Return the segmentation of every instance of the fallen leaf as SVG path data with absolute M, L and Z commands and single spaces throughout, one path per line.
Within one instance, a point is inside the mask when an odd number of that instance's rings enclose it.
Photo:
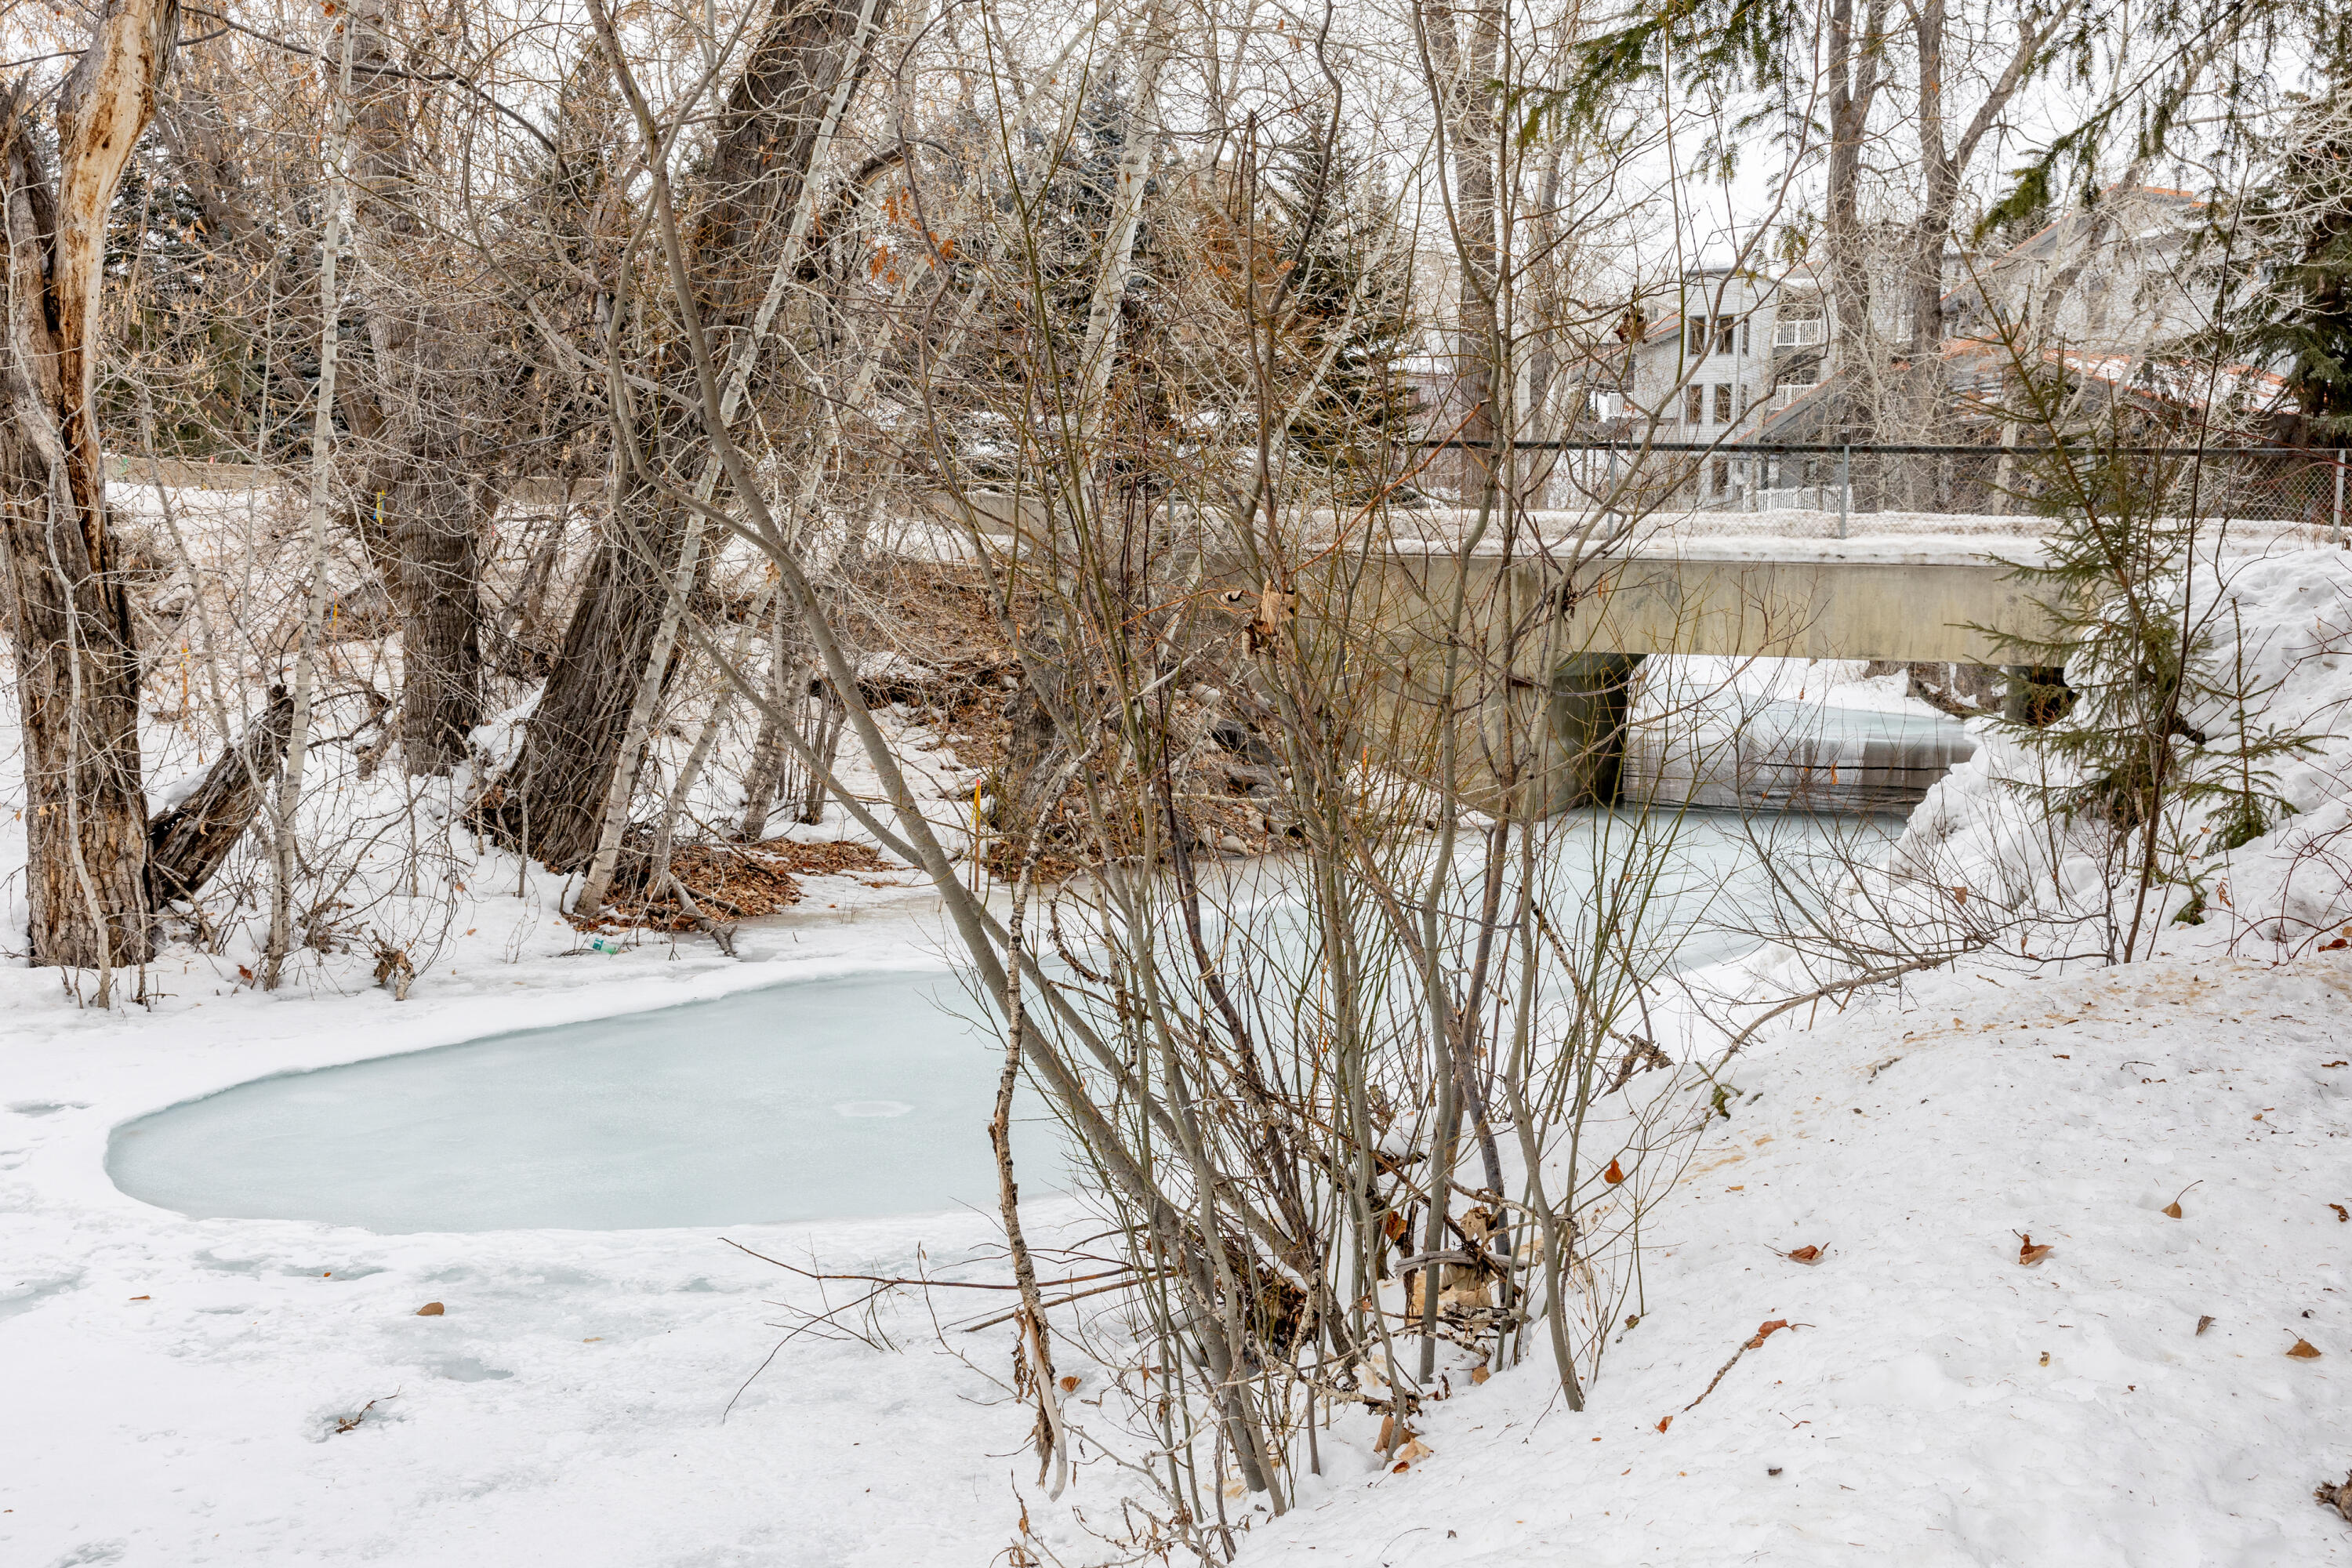
M 1063 1392 L 1067 1393 L 1074 1392 L 1079 1385 L 1079 1378 L 1075 1375 L 1065 1375 L 1059 1379 L 1059 1386 Z
M 1670 1426 L 1674 1417 L 1670 1415 L 1660 1419 L 1656 1426 L 1656 1430 L 1661 1433 L 1664 1433 Z
M 1400 1461 L 1392 1467 L 1391 1474 L 1404 1474 L 1411 1468 L 1409 1462 Z
M 2352 1222 L 2352 1211 L 2347 1211 L 2345 1205 L 2335 1203 L 2331 1203 L 2326 1205 L 2335 1211 L 2340 1222 Z
M 2176 1200 L 2165 1206 L 2160 1212 L 2168 1217 L 2175 1219 L 2180 1219 L 2184 1217 L 2184 1212 L 2179 1203 Z
M 1474 1385 L 1483 1384 L 1491 1375 L 1489 1369 L 1484 1365 L 1473 1369 L 1469 1379 Z
M 1773 1320 L 1762 1323 L 1755 1335 L 1747 1343 L 1746 1349 L 1759 1349 L 1771 1333 L 1790 1327 L 1787 1320 Z
M 2030 1236 L 2021 1236 L 2021 1246 L 2018 1261 L 2021 1265 L 2029 1266 L 2038 1263 L 2053 1252 L 2053 1246 L 2048 1244 L 2037 1246 L 2032 1243 Z
M 601 1342 L 603 1336 L 593 1336 L 583 1339 L 583 1342 L 587 1343 Z
M 1398 1450 L 1399 1469 L 1431 1456 L 1433 1452 L 1427 1446 L 1416 1438 L 1408 1442 L 1402 1449 Z
M 2322 1064 L 2325 1068 L 2336 1068 L 2352 1066 L 2352 1060 L 2339 1060 Z
M 2195 1333 L 2201 1336 L 2217 1320 L 2212 1315 L 2200 1315 Z
M 2340 937 L 2328 942 L 2320 944 L 2317 951 L 2324 952 L 2330 952 L 2343 950 L 2352 945 L 2351 942 Z
M 1383 1233 L 1389 1240 L 1395 1241 L 1404 1237 L 1408 1224 L 1403 1215 L 1391 1210 L 1385 1217 L 1382 1223 Z
M 1622 1184 L 1626 1178 L 1617 1159 L 1613 1158 L 1603 1174 L 1604 1183 L 1612 1185 Z
M 247 966 L 240 964 L 237 967 L 237 972 L 243 981 L 249 983 L 255 979 L 254 972 Z
M 152 1296 L 148 1295 L 140 1295 L 129 1299 L 134 1301 L 152 1300 Z
M 1377 1446 L 1381 1451 L 1388 1451 L 1394 1447 L 1399 1447 L 1416 1439 L 1417 1434 L 1408 1426 L 1399 1429 L 1392 1415 L 1383 1415 Z
M 2324 1353 L 2305 1340 L 2298 1338 L 2291 1348 L 2284 1353 L 2288 1356 L 2298 1359 L 2319 1359 Z
M 1792 1250 L 1786 1254 L 1790 1260 L 1808 1265 L 1817 1264 L 1822 1255 L 1822 1248 L 1817 1245 L 1809 1245 Z
M 2051 1361 L 2050 1352 L 2044 1351 L 2040 1353 L 2038 1364 L 2045 1367 L 2049 1365 Z
M 425 1304 L 418 1310 L 415 1315 L 423 1316 L 438 1316 L 446 1314 L 446 1309 L 443 1303 L 436 1300 Z

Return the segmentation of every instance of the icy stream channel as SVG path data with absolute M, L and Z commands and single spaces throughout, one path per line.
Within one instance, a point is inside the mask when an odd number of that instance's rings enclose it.
M 118 1187 L 133 1197 L 194 1216 L 320 1220 L 388 1233 L 541 1228 L 611 1229 L 821 1220 L 994 1207 L 996 1178 L 984 1131 L 1001 1068 L 1001 1045 L 969 1022 L 975 1005 L 952 976 L 935 970 L 793 982 L 706 1001 L 253 1081 L 128 1122 L 115 1131 L 107 1163 Z M 1723 962 L 1755 945 L 1741 927 L 1763 922 L 1761 870 L 1738 816 L 1695 812 L 1676 830 L 1657 930 L 1680 969 Z M 1564 903 L 1623 850 L 1608 847 L 1631 816 L 1580 812 L 1556 841 L 1550 873 Z M 1025 1194 L 1044 1194 L 1067 1179 L 1059 1130 L 1024 1088 L 1014 1136 Z M 1774 843 L 1797 849 L 1894 833 L 1899 818 L 1820 818 L 1769 813 L 1759 820 Z M 1257 907 L 1253 928 L 1287 944 L 1299 922 L 1291 900 L 1277 896 Z

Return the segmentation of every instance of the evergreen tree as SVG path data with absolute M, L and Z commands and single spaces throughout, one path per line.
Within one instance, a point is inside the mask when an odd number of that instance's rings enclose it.
M 2201 458 L 2147 455 L 2151 431 L 2125 401 L 2111 403 L 2090 429 L 2068 419 L 2081 391 L 2065 373 L 2020 365 L 2020 426 L 2034 428 L 2059 450 L 2041 465 L 2032 483 L 2036 506 L 2049 520 L 2041 559 L 2004 562 L 2049 627 L 2036 637 L 1983 628 L 2011 668 L 2061 666 L 2074 701 L 2061 716 L 2035 715 L 2007 722 L 2007 734 L 2045 763 L 2042 778 L 2014 781 L 2063 822 L 2107 828 L 2111 881 L 2122 889 L 2111 956 L 2126 960 L 2143 952 L 2158 887 L 2199 885 L 2198 858 L 2250 843 L 2291 809 L 2277 793 L 2271 765 L 2310 743 L 2307 737 L 2279 732 L 2255 721 L 2265 692 L 2250 687 L 2228 650 L 2231 610 L 2216 521 L 2203 514 Z
M 2304 106 L 2288 131 L 2276 174 L 2246 203 L 2244 230 L 2263 259 L 2235 335 L 2239 356 L 2283 374 L 2302 427 L 2295 433 L 2301 444 L 2335 447 L 2352 436 L 2352 41 L 2339 43 L 2326 88 Z

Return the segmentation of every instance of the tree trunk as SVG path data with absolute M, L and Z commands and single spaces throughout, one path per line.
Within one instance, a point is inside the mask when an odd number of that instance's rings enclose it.
M 364 290 L 355 301 L 366 324 L 337 400 L 358 462 L 350 471 L 363 531 L 401 618 L 402 688 L 397 731 L 404 768 L 410 775 L 445 773 L 467 755 L 467 736 L 484 719 L 480 538 L 498 498 L 463 439 L 467 423 L 480 416 L 487 385 L 470 363 L 457 308 L 432 294 L 442 277 L 434 237 L 419 219 L 412 78 L 394 64 L 386 35 L 386 0 L 361 0 L 352 7 L 352 132 L 359 199 L 352 213 L 353 246 L 375 263 L 358 271 Z
M 645 668 L 666 604 L 665 584 L 676 563 L 682 518 L 645 486 L 623 493 L 619 507 L 641 519 L 635 530 L 615 520 L 606 524 L 607 537 L 596 550 L 562 649 L 528 729 L 520 755 L 504 780 L 505 797 L 489 819 L 518 844 L 527 808 L 530 853 L 550 867 L 568 870 L 584 863 L 596 847 L 605 795 L 635 695 L 634 675 Z
M 273 688 L 267 710 L 240 740 L 217 759 L 200 785 L 176 806 L 156 817 L 150 827 L 147 876 L 151 896 L 157 908 L 173 900 L 192 899 L 213 877 L 254 821 L 284 754 L 292 728 L 293 698 L 283 687 Z
M 1826 187 L 1825 242 L 1828 251 L 1835 347 L 1835 370 L 1847 386 L 1840 431 L 1849 440 L 1870 441 L 1874 428 L 1876 333 L 1872 318 L 1868 268 L 1864 256 L 1859 191 L 1863 150 L 1870 116 L 1883 77 L 1881 68 L 1886 0 L 1870 0 L 1860 37 L 1853 33 L 1853 0 L 1834 0 L 1831 20 L 1829 71 L 1831 76 L 1830 145 Z
M 609 789 L 628 787 L 614 779 L 638 683 L 653 655 L 686 532 L 684 510 L 635 475 L 622 487 L 555 666 L 489 822 L 515 843 L 528 814 L 530 852 L 553 868 L 571 868 L 587 862 L 596 848 Z M 754 280 L 768 274 L 755 260 L 761 244 L 807 229 L 806 187 L 814 160 L 864 60 L 866 37 L 881 18 L 881 0 L 778 0 L 719 119 L 716 142 L 696 186 L 703 203 L 688 241 L 707 331 L 717 342 L 754 325 L 755 313 L 765 309 Z M 635 439 L 647 461 L 659 462 L 675 414 L 659 414 L 641 422 Z M 665 344 L 660 375 L 675 377 L 684 356 Z
M 442 774 L 466 757 L 469 733 L 483 721 L 482 603 L 478 548 L 483 517 L 492 509 L 479 505 L 464 472 L 422 468 L 389 494 L 382 529 L 389 546 L 392 595 L 401 614 L 403 669 L 398 734 L 404 767 L 410 774 Z
M 110 998 L 110 967 L 146 963 L 153 954 L 154 925 L 146 881 L 147 826 L 137 722 L 139 662 L 125 586 L 109 524 L 91 358 L 108 216 L 123 171 L 153 110 L 153 91 L 167 64 L 179 17 L 172 0 L 113 0 L 100 17 L 89 47 L 59 91 L 55 195 L 30 119 L 33 100 L 19 88 L 0 98 L 0 221 L 5 221 L 5 319 L 0 327 L 0 491 L 24 742 L 32 963 L 100 968 L 100 1001 Z
M 786 608 L 779 597 L 770 623 L 770 658 L 767 693 L 744 781 L 744 805 L 738 836 L 742 841 L 755 844 L 763 841 L 784 776 L 788 753 L 782 732 L 789 715 L 804 709 L 809 673 L 804 662 L 788 653 L 784 633 Z

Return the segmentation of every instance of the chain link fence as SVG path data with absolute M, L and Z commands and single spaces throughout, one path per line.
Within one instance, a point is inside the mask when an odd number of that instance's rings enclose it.
M 1537 509 L 1578 512 L 1598 510 L 1637 517 L 1675 513 L 1720 514 L 1726 525 L 1738 514 L 1805 513 L 1784 521 L 1809 533 L 1822 517 L 1836 517 L 1866 532 L 1899 520 L 1929 515 L 1970 521 L 1953 531 L 2032 532 L 2039 519 L 2076 506 L 2086 492 L 2114 509 L 2311 531 L 2339 542 L 2346 538 L 2347 454 L 2328 448 L 2163 447 L 2060 448 L 2023 446 L 1639 443 L 1521 442 L 1515 450 L 1526 494 Z M 1416 489 L 1433 500 L 1459 500 L 1483 456 L 1461 443 L 1426 443 Z M 1759 515 L 1749 526 L 1769 527 L 1769 517 Z

